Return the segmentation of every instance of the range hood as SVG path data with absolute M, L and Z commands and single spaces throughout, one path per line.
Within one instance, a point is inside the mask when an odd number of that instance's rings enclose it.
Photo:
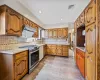
M 32 37 L 36 31 L 36 29 L 31 27 L 27 25 L 24 25 L 24 27 L 22 33 L 22 37 L 25 38 L 32 38 Z

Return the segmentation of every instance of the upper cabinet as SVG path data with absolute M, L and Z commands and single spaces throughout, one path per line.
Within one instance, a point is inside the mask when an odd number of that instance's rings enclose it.
M 0 26 L 1 32 L 0 30 L 0 35 L 4 34 L 11 35 L 21 36 L 22 28 L 22 16 L 18 13 L 10 8 L 4 5 L 5 6 L 1 6 L 0 9 L 0 24 L 1 22 Z
M 39 29 L 39 27 L 36 23 L 33 28 L 36 30 L 33 36 L 33 37 L 38 38 L 38 37 L 39 33 L 38 35 Z
M 23 25 L 26 25 L 35 29 L 35 34 L 34 32 L 33 37 L 38 38 L 38 32 L 39 26 L 35 23 L 24 17 L 23 18 Z
M 91 2 L 87 7 L 85 10 L 85 25 L 87 26 L 95 22 L 96 20 L 96 6 L 95 1 L 91 1 Z
M 62 29 L 58 28 L 60 29 L 56 29 L 58 30 L 58 38 L 62 38 Z
M 53 29 L 53 38 L 57 38 L 57 29 Z
M 45 38 L 67 38 L 68 34 L 68 28 L 56 28 L 54 29 L 49 29 L 45 30 Z
M 5 10 L 7 11 L 7 19 L 6 17 L 7 22 L 7 26 L 6 29 L 7 27 L 6 31 L 7 29 L 7 34 L 9 34 L 13 35 L 11 34 L 21 36 L 22 28 L 22 16 L 16 12 L 10 9 Z
M 80 26 L 84 24 L 85 22 L 85 13 L 84 12 L 80 15 L 79 20 L 80 18 L 79 24 L 80 22 Z
M 8 35 L 21 36 L 22 32 L 22 29 L 23 25 L 29 25 L 27 26 L 35 28 L 36 32 L 34 33 L 33 37 L 36 37 L 37 39 L 38 35 L 38 31 L 39 25 L 38 25 L 30 20 L 23 16 L 19 13 L 9 7 L 5 5 L 1 5 L 3 6 L 0 6 L 0 35 Z
M 27 18 L 23 17 L 23 25 L 28 25 L 29 27 L 30 23 L 30 22 Z

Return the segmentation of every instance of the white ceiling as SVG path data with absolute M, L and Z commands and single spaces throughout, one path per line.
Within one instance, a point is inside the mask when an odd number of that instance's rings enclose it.
M 33 14 L 44 24 L 47 29 L 48 26 L 48 28 L 56 26 L 60 26 L 63 25 L 61 26 L 65 25 L 63 26 L 70 24 L 68 23 L 73 23 L 83 10 L 87 5 L 88 4 L 90 0 L 19 0 L 24 6 L 30 10 L 32 14 Z M 75 5 L 73 9 L 72 7 L 72 9 L 68 10 L 68 6 L 71 5 L 75 4 L 73 5 Z M 41 14 L 38 12 L 41 11 Z

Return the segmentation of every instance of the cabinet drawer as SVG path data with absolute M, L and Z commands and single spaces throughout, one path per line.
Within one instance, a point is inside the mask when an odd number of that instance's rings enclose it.
M 15 60 L 16 60 L 24 56 L 27 56 L 28 55 L 28 51 L 23 51 L 25 52 L 22 52 L 15 54 Z

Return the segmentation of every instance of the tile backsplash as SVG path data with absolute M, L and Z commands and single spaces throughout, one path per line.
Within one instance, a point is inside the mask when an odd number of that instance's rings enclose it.
M 68 41 L 69 40 L 63 39 L 45 39 L 44 42 L 46 44 L 65 44 L 65 45 L 69 44 Z
M 42 43 L 42 40 L 38 40 L 35 38 L 27 38 L 29 39 L 20 37 L 12 36 L 0 36 L 0 50 L 9 50 L 14 49 L 19 47 L 19 44 L 22 44 L 31 42 L 38 43 Z

